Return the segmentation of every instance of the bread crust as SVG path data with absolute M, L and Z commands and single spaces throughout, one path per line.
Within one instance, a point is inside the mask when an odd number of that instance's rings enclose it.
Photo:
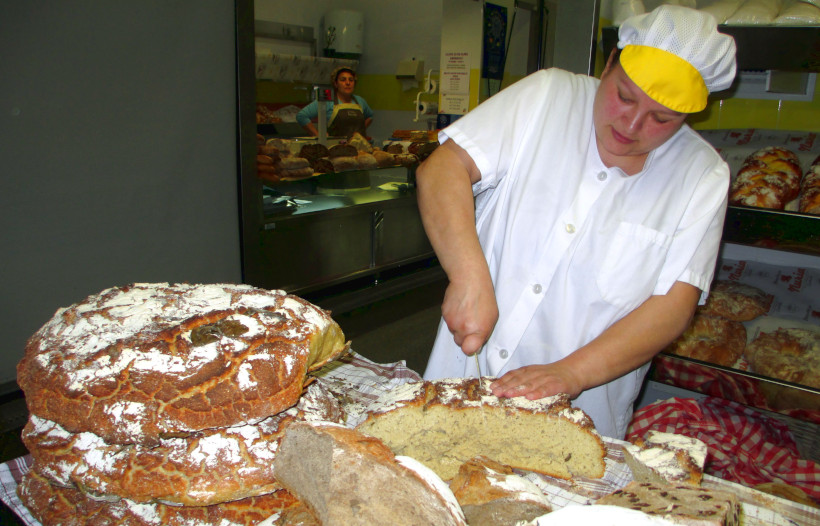
M 427 478 L 404 464 L 411 459 L 400 459 L 380 440 L 345 427 L 329 424 L 295 423 L 287 429 L 281 444 L 281 449 L 274 462 L 282 484 L 302 501 L 323 524 L 367 525 L 387 522 L 397 526 L 424 525 L 428 524 L 466 526 L 462 512 L 448 488 L 441 481 Z
M 780 328 L 772 332 L 762 332 L 747 346 L 745 354 L 753 371 L 766 376 L 798 384 L 816 388 L 820 388 L 820 331 L 811 329 L 793 328 Z
M 745 159 L 731 187 L 729 197 L 729 203 L 735 205 L 741 205 L 775 209 L 784 209 L 787 204 L 798 196 L 802 174 L 799 163 L 799 159 L 795 153 L 785 148 L 772 146 L 761 149 L 753 153 Z
M 682 335 L 670 344 L 666 350 L 673 354 L 728 367 L 733 366 L 743 354 L 747 338 L 745 326 L 740 322 L 713 315 L 697 313 L 694 317 L 692 322 Z
M 730 320 L 743 322 L 752 320 L 767 313 L 773 300 L 773 296 L 756 287 L 746 284 L 728 280 L 716 280 L 713 284 L 706 302 L 703 306 L 698 308 L 698 313 L 720 316 Z
M 99 437 L 90 433 L 69 434 L 59 424 L 32 416 L 22 432 L 23 442 L 31 453 L 38 472 L 57 485 L 78 488 L 95 495 L 117 496 L 137 502 L 161 502 L 191 506 L 205 506 L 270 493 L 281 488 L 273 469 L 273 461 L 286 426 L 298 420 L 341 422 L 345 416 L 334 396 L 319 383 L 313 383 L 295 407 L 251 425 L 209 429 L 184 437 L 164 439 L 156 446 L 108 444 Z
M 437 473 L 444 480 L 452 479 L 461 464 L 479 454 L 515 468 L 538 472 L 565 479 L 577 476 L 601 478 L 605 471 L 605 447 L 590 418 L 582 411 L 571 406 L 566 394 L 538 400 L 528 400 L 524 397 L 498 398 L 489 388 L 492 378 L 452 378 L 433 381 L 412 382 L 398 387 L 370 407 L 371 414 L 356 428 L 382 440 L 398 454 L 414 457 Z
M 28 340 L 24 356 L 16 371 L 31 414 L 60 424 L 70 433 L 91 432 L 111 444 L 158 444 L 160 440 L 210 428 L 254 423 L 295 405 L 309 379 L 306 374 L 333 359 L 347 349 L 341 329 L 325 311 L 293 295 L 241 285 L 199 285 L 159 283 L 110 288 L 60 311 Z
M 17 490 L 20 499 L 43 526 L 117 526 L 204 526 L 228 524 L 239 526 L 253 526 L 277 514 L 282 518 L 272 522 L 270 526 L 298 524 L 292 521 L 286 523 L 287 517 L 300 516 L 302 526 L 314 526 L 319 524 L 309 513 L 300 501 L 287 491 L 280 490 L 264 495 L 216 505 L 200 507 L 174 506 L 159 503 L 149 504 L 140 504 L 123 499 L 107 500 L 95 500 L 78 490 L 56 486 L 33 470 L 25 475 Z

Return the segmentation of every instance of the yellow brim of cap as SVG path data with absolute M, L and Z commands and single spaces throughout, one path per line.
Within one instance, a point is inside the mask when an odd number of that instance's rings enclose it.
M 626 45 L 620 54 L 620 63 L 628 77 L 651 98 L 670 109 L 683 113 L 693 113 L 703 110 L 707 105 L 708 90 L 698 70 L 687 61 L 672 53 L 655 47 L 636 45 Z

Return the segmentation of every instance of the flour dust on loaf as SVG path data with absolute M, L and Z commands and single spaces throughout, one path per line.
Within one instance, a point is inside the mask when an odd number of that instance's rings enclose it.
M 31 414 L 56 422 L 72 433 L 92 432 L 110 443 L 157 443 L 161 438 L 182 435 L 209 428 L 254 423 L 289 408 L 298 400 L 306 381 L 306 373 L 330 361 L 346 349 L 343 333 L 327 312 L 298 297 L 244 285 L 222 284 L 207 285 L 147 283 L 107 289 L 61 310 L 28 340 L 23 360 L 18 364 L 18 381 L 25 394 Z
M 695 486 L 700 486 L 707 455 L 707 448 L 706 444 L 695 438 L 677 434 L 660 432 L 652 430 L 643 437 L 638 437 L 624 447 L 625 461 L 631 470 L 636 481 L 658 484 L 685 484 Z
M 476 457 L 461 465 L 456 475 L 450 482 L 449 486 L 461 507 L 470 526 L 501 526 L 518 524 L 523 521 L 529 521 L 552 511 L 549 501 L 540 488 L 522 476 L 515 474 L 511 468 L 485 457 Z
M 461 464 L 477 456 L 484 456 L 511 467 L 537 472 L 565 479 L 576 477 L 601 478 L 605 471 L 605 447 L 590 418 L 581 410 L 571 407 L 568 396 L 562 395 L 536 400 L 529 400 L 523 397 L 499 398 L 489 390 L 490 378 L 453 378 L 433 381 L 413 382 L 401 385 L 368 407 L 369 416 L 356 429 L 383 440 L 396 454 L 414 457 L 433 470 L 445 481 L 455 477 Z
M 596 505 L 617 506 L 640 511 L 646 514 L 664 519 L 676 524 L 691 526 L 740 526 L 740 505 L 736 496 L 728 492 L 684 485 L 672 485 L 634 482 L 596 501 Z
M 295 423 L 287 428 L 274 463 L 277 476 L 284 487 L 300 499 L 312 512 L 322 524 L 343 524 L 349 526 L 368 526 L 376 524 L 390 524 L 396 526 L 424 526 L 434 524 L 438 526 L 467 526 L 462 511 L 446 484 L 431 471 L 412 458 L 397 456 L 381 441 L 340 425 L 316 423 Z
M 99 496 L 115 496 L 138 502 L 160 502 L 190 506 L 205 506 L 269 493 L 282 489 L 274 474 L 273 463 L 282 434 L 288 425 L 296 421 L 327 421 L 342 422 L 344 417 L 334 397 L 318 382 L 311 385 L 295 407 L 254 424 L 204 430 L 184 437 L 162 438 L 157 445 L 137 445 L 107 444 L 102 438 L 89 432 L 69 433 L 57 423 L 32 416 L 22 432 L 23 441 L 33 457 L 37 472 L 59 486 L 81 488 L 84 492 Z
M 20 499 L 43 526 L 85 526 L 94 525 L 119 526 L 319 526 L 319 522 L 313 517 L 300 501 L 287 491 L 281 490 L 265 495 L 209 506 L 196 507 L 174 506 L 158 503 L 139 503 L 124 499 L 95 500 L 80 490 L 56 486 L 35 471 L 25 474 L 17 490 Z

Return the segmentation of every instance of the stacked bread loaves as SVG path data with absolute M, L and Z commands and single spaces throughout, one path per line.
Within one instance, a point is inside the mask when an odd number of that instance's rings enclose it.
M 18 381 L 26 396 L 30 417 L 23 438 L 34 459 L 33 471 L 19 488 L 21 499 L 44 524 L 65 524 L 56 511 L 68 505 L 98 517 L 130 513 L 128 521 L 113 524 L 159 524 L 150 517 L 166 515 L 183 524 L 187 517 L 238 515 L 244 509 L 293 508 L 295 499 L 284 496 L 270 466 L 285 427 L 300 420 L 340 420 L 342 416 L 333 398 L 314 385 L 303 395 L 310 373 L 347 350 L 341 329 L 326 312 L 300 298 L 281 292 L 231 284 L 199 285 L 158 283 L 110 288 L 58 312 L 29 339 L 23 360 L 18 364 Z M 178 506 L 173 510 L 162 508 L 166 503 Z M 227 509 L 222 503 L 234 501 Z

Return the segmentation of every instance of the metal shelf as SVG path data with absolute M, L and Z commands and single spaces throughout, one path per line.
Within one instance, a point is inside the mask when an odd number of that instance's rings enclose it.
M 732 26 L 720 25 L 719 31 L 734 37 L 737 47 L 737 62 L 739 70 L 770 70 L 820 72 L 820 27 L 788 26 Z M 604 57 L 608 57 L 611 50 L 618 44 L 618 27 L 610 26 L 602 29 L 602 42 Z

